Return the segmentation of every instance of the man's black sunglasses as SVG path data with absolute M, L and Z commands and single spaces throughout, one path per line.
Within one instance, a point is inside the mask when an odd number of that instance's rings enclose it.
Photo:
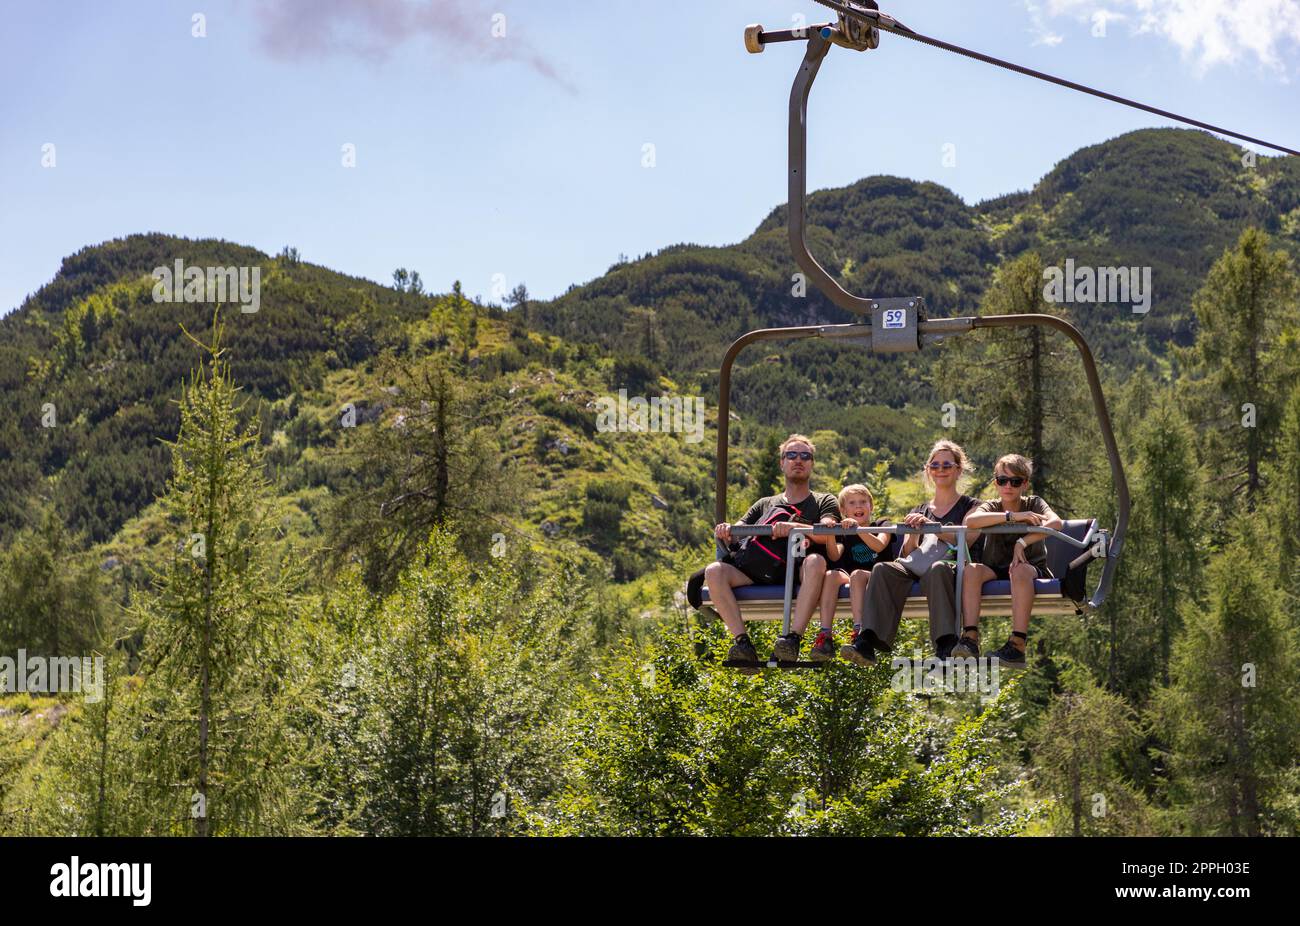
M 805 461 L 809 461 L 813 459 L 813 453 L 808 451 L 799 451 L 787 450 L 783 455 L 785 459 L 790 460 L 799 459 Z

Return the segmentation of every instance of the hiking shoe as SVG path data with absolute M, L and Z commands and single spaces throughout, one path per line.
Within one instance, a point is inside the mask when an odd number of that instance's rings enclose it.
M 1008 640 L 1001 648 L 988 654 L 990 660 L 998 660 L 1001 669 L 1016 670 L 1026 669 L 1026 655 Z
M 778 662 L 798 662 L 801 638 L 798 634 L 792 633 L 779 636 L 773 648 L 772 659 Z
M 819 662 L 824 662 L 835 658 L 838 650 L 832 631 L 824 628 L 819 630 L 816 640 L 811 650 L 811 660 Z
M 935 642 L 935 653 L 937 658 L 942 662 L 947 662 L 951 657 L 958 639 L 953 635 L 945 635 Z
M 756 650 L 751 641 L 747 638 L 733 643 L 728 652 L 727 660 L 754 663 L 754 667 L 736 667 L 744 674 L 755 674 L 759 671 L 757 665 L 759 658 Z
M 874 649 L 866 638 L 861 637 L 851 645 L 845 645 L 840 648 L 840 656 L 849 662 L 862 667 L 870 667 L 876 663 Z
M 956 658 L 978 658 L 980 653 L 978 640 L 972 636 L 964 635 L 953 647 L 951 651 L 951 657 Z

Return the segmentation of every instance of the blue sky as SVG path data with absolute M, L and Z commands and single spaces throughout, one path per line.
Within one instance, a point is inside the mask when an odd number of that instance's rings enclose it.
M 752 57 L 742 50 L 742 27 L 754 21 L 775 29 L 830 18 L 824 7 L 795 0 L 588 0 L 49 0 L 6 5 L 0 59 L 0 313 L 52 279 L 63 257 L 87 245 L 145 230 L 232 240 L 272 253 L 293 244 L 306 260 L 385 282 L 398 265 L 418 270 L 433 291 L 461 278 L 468 293 L 492 298 L 494 282 L 548 297 L 603 273 L 620 253 L 636 256 L 682 241 L 719 245 L 741 241 L 785 195 L 785 107 L 801 48 L 787 43 Z M 1300 0 L 964 0 L 895 0 L 882 8 L 921 32 L 1294 147 L 1300 146 Z M 810 187 L 840 186 L 878 172 L 943 183 L 969 203 L 1026 187 L 1076 149 L 1161 120 L 887 35 L 879 50 L 862 55 L 835 48 L 821 70 L 810 111 Z M 356 168 L 342 167 L 344 144 L 356 145 Z M 45 144 L 54 144 L 55 167 L 41 166 Z M 193 36 L 195 13 L 203 13 L 206 37 Z M 956 166 L 942 163 L 946 144 L 955 145 Z M 643 166 L 646 144 L 654 145 L 654 167 Z

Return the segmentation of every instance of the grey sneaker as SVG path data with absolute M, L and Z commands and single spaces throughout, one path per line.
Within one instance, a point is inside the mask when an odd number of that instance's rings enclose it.
M 751 641 L 747 637 L 733 643 L 728 652 L 727 659 L 733 661 L 755 663 L 752 667 L 748 666 L 736 667 L 742 674 L 757 674 L 759 670 L 757 665 L 759 657 Z
M 801 638 L 798 634 L 792 633 L 779 636 L 773 648 L 772 659 L 778 662 L 798 662 Z
M 951 652 L 952 658 L 978 658 L 980 653 L 978 640 L 970 635 L 964 635 L 954 646 Z
M 1026 668 L 1026 658 L 1025 653 L 1018 649 L 1008 640 L 1001 648 L 988 654 L 990 660 L 995 659 L 999 661 L 1000 668 L 1004 670 L 1022 670 Z

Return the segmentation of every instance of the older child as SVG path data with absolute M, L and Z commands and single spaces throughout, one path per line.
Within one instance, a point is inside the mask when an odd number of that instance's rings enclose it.
M 1047 565 L 1045 534 L 1030 533 L 1020 534 L 985 534 L 981 561 L 970 563 L 964 580 L 963 599 L 963 634 L 951 653 L 955 657 L 977 657 L 979 653 L 979 618 L 984 582 L 995 580 L 1011 581 L 1012 613 L 1012 633 L 1006 643 L 988 656 L 999 660 L 1003 669 L 1024 669 L 1028 626 L 1035 596 L 1034 579 L 1053 577 Z M 1008 454 L 997 461 L 994 472 L 998 498 L 983 502 L 964 519 L 967 528 L 983 528 L 1005 523 L 1019 523 L 1060 530 L 1064 522 L 1041 497 L 1021 494 L 1033 474 L 1033 462 L 1018 454 Z M 972 542 L 979 531 L 970 530 L 967 540 Z
M 813 661 L 826 661 L 834 658 L 838 650 L 833 634 L 833 621 L 841 586 L 849 584 L 851 612 L 854 625 L 853 636 L 855 641 L 860 628 L 867 586 L 873 565 L 892 558 L 892 534 L 868 532 L 867 527 L 887 526 L 888 521 L 871 521 L 874 499 L 865 485 L 852 484 L 844 487 L 838 495 L 839 509 L 844 516 L 837 526 L 844 528 L 858 528 L 857 534 L 826 538 L 827 571 L 822 588 L 820 607 L 821 620 L 819 632 L 811 652 Z M 835 526 L 827 518 L 821 523 Z

